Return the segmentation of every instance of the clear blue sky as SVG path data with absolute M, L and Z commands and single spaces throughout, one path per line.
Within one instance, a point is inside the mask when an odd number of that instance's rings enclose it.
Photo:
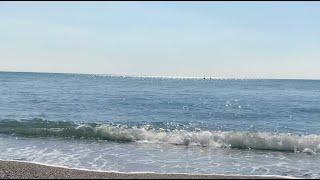
M 160 76 L 209 76 L 251 78 L 307 78 L 320 79 L 320 2 L 314 2 L 193 2 L 134 2 L 38 2 L 0 2 L 0 71 L 24 71 L 90 73 Z

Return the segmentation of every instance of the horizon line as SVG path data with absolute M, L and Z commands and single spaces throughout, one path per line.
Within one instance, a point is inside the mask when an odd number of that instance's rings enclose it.
M 192 79 L 219 80 L 227 79 L 242 80 L 320 80 L 320 78 L 280 78 L 254 77 L 230 77 L 224 76 L 226 77 L 216 76 L 211 76 L 205 75 L 201 77 L 197 76 L 163 76 L 143 75 L 138 75 L 122 74 L 118 74 L 98 73 L 87 73 L 67 72 L 56 72 L 36 71 L 14 71 L 0 70 L 0 73 L 33 73 L 52 74 L 65 74 L 84 75 L 104 76 L 116 77 L 133 78 L 147 78 L 166 79 Z

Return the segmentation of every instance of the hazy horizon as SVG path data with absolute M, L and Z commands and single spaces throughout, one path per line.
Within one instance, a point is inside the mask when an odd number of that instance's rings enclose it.
M 214 80 L 215 79 L 219 80 L 220 79 L 233 79 L 238 80 L 236 79 L 243 80 L 256 80 L 254 79 L 260 80 L 258 79 L 265 80 L 313 80 L 320 80 L 320 78 L 282 78 L 280 77 L 276 78 L 256 77 L 236 77 L 228 76 L 230 77 L 224 76 L 206 76 L 208 75 L 200 76 L 156 76 L 140 74 L 140 75 L 120 74 L 100 73 L 87 73 L 67 72 L 56 72 L 36 71 L 4 71 L 0 70 L 0 73 L 34 73 L 53 74 L 64 74 L 87 75 L 106 76 L 123 77 L 152 78 L 171 79 L 202 79 L 204 78 L 209 80 L 210 79 Z
M 320 79 L 320 60 L 320 54 L 318 50 L 320 46 L 320 14 L 320 4 L 308 2 L 248 2 L 244 3 L 230 2 L 152 2 L 147 3 L 137 2 L 74 2 L 70 3 L 62 2 L 0 2 L 0 37 L 2 41 L 0 45 L 0 71 L 96 74 L 135 76 L 168 77 L 209 77 L 251 79 Z

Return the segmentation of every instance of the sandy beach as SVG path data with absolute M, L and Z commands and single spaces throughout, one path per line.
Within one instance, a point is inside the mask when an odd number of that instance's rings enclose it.
M 267 179 L 285 179 L 290 177 L 264 176 L 250 176 L 228 175 L 203 175 L 181 174 L 167 174 L 145 173 L 127 173 L 105 172 L 93 171 L 81 170 L 59 167 L 50 166 L 46 165 L 31 163 L 14 161 L 0 161 L 0 178 L 3 179 L 59 179 L 81 179 L 79 178 L 88 179 Z

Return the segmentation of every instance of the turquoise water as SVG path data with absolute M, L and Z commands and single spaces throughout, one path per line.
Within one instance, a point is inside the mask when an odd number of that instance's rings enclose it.
M 0 141 L 1 159 L 16 159 L 86 169 L 128 172 L 143 172 L 206 173 L 260 175 L 281 175 L 311 178 L 320 177 L 320 171 L 317 167 L 320 161 L 320 81 L 314 80 L 246 80 L 224 79 L 187 79 L 165 78 L 123 77 L 97 75 L 40 73 L 18 73 L 0 72 Z

